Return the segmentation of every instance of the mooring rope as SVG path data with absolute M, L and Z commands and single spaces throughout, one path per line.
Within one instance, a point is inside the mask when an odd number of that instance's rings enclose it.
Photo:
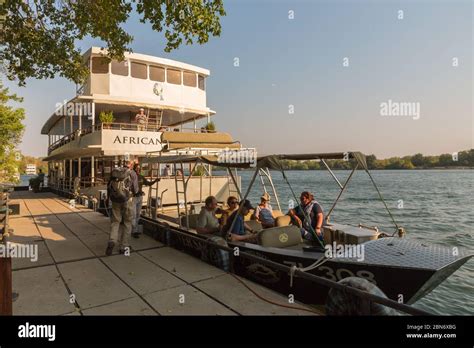
M 293 284 L 294 275 L 297 270 L 300 271 L 305 272 L 310 271 L 320 266 L 329 260 L 323 255 L 323 256 L 312 264 L 306 267 L 301 268 L 294 265 L 290 267 L 290 288 L 291 286 L 292 288 Z
M 242 284 L 252 293 L 261 300 L 274 305 L 286 308 L 297 310 L 305 311 L 322 316 L 325 314 L 321 312 L 314 309 L 311 309 L 298 306 L 293 306 L 281 303 L 268 299 L 261 295 L 251 288 L 242 280 L 234 274 L 232 273 L 228 273 L 232 276 Z

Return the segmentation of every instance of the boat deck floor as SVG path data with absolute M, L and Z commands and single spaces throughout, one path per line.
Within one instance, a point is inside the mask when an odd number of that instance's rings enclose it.
M 20 203 L 20 215 L 10 217 L 10 227 L 14 230 L 7 241 L 38 247 L 38 257 L 36 261 L 25 258 L 13 258 L 13 291 L 19 295 L 13 304 L 13 315 L 309 315 L 307 311 L 285 308 L 265 302 L 254 295 L 232 275 L 186 254 L 166 246 L 147 236 L 131 240 L 132 253 L 128 256 L 116 254 L 109 257 L 104 256 L 107 243 L 110 223 L 106 216 L 81 206 L 71 207 L 65 199 L 50 193 L 33 193 L 26 190 L 12 193 L 12 203 Z M 249 287 L 267 299 L 288 305 L 287 297 L 244 279 L 243 280 Z M 298 303 L 299 307 L 310 308 Z

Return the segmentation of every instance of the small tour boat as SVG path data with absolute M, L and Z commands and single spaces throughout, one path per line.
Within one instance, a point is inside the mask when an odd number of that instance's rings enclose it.
M 151 154 L 143 160 L 146 164 L 171 164 L 180 175 L 175 176 L 177 199 L 176 206 L 161 207 L 155 216 L 144 217 L 144 227 L 147 232 L 168 245 L 188 252 L 218 266 L 222 267 L 218 249 L 205 241 L 211 236 L 196 233 L 197 209 L 202 206 L 202 199 L 188 201 L 187 183 L 196 178 L 193 174 L 196 167 L 203 166 L 207 168 L 214 166 L 226 169 L 228 178 L 236 189 L 237 196 L 246 199 L 258 175 L 263 186 L 263 190 L 267 192 L 265 181 L 269 183 L 279 207 L 278 194 L 270 175 L 272 171 L 280 172 L 292 191 L 285 173 L 284 160 L 313 160 L 320 161 L 339 185 L 340 191 L 326 218 L 323 243 L 302 240 L 299 227 L 289 224 L 290 219 L 280 211 L 276 211 L 276 227 L 263 229 L 256 221 L 246 221 L 258 231 L 257 243 L 241 242 L 226 240 L 228 246 L 284 265 L 297 267 L 318 276 L 337 281 L 349 277 L 360 277 L 374 283 L 391 299 L 408 304 L 413 303 L 431 291 L 465 263 L 473 255 L 461 250 L 414 241 L 404 236 L 404 229 L 395 224 L 396 228 L 393 233 L 385 233 L 360 221 L 349 224 L 336 223 L 328 220 L 335 206 L 349 183 L 354 172 L 358 169 L 365 170 L 383 202 L 382 196 L 367 167 L 364 155 L 358 152 L 276 155 L 260 157 L 252 161 L 222 161 L 222 155 L 195 155 L 155 156 Z M 312 304 L 325 304 L 329 288 L 298 277 L 291 279 L 291 275 L 255 261 L 231 255 L 230 260 L 233 271 L 238 274 L 285 294 L 292 294 L 300 301 Z M 336 159 L 350 161 L 353 165 L 351 174 L 342 185 L 326 161 Z M 245 194 L 241 194 L 239 178 L 235 172 L 236 168 L 253 169 L 254 173 Z M 355 252 L 351 254 L 358 247 L 364 249 L 363 258 Z M 234 155 L 226 158 L 240 159 L 237 148 Z M 329 246 L 336 252 L 327 258 Z

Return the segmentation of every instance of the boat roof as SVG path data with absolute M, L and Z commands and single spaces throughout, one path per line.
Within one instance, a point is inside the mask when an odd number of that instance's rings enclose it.
M 210 70 L 179 61 L 174 60 L 165 58 L 159 57 L 138 53 L 128 52 L 124 52 L 124 59 L 131 59 L 135 61 L 140 61 L 144 63 L 162 65 L 160 66 L 172 67 L 190 71 L 196 72 L 207 77 L 210 75 Z M 93 47 L 89 48 L 82 56 L 84 60 L 91 56 L 104 56 L 107 54 L 107 50 L 99 47 Z
M 290 154 L 276 154 L 257 157 L 257 159 L 243 156 L 239 157 L 247 160 L 238 162 L 238 158 L 233 157 L 244 151 L 251 151 L 247 149 L 238 149 L 236 150 L 223 150 L 221 153 L 213 155 L 185 155 L 155 156 L 147 157 L 143 162 L 154 163 L 188 163 L 201 162 L 217 166 L 232 168 L 267 168 L 275 170 L 284 170 L 283 160 L 290 160 L 300 161 L 305 160 L 344 160 L 355 159 L 363 169 L 367 169 L 366 159 L 364 154 L 356 151 L 346 152 L 324 153 Z

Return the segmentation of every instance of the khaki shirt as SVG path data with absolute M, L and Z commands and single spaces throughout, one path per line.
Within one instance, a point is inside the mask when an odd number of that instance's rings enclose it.
M 208 210 L 204 207 L 202 207 L 198 217 L 196 226 L 199 228 L 204 228 L 215 229 L 219 228 L 219 222 L 216 216 L 214 211 L 210 211 Z

